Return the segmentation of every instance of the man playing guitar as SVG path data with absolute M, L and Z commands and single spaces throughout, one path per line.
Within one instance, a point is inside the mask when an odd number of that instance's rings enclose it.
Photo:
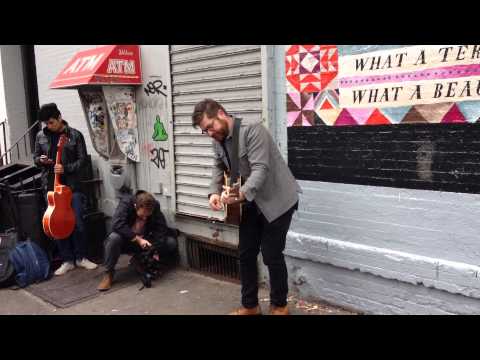
M 259 122 L 248 124 L 241 124 L 241 119 L 230 116 L 221 104 L 211 99 L 205 99 L 195 106 L 192 116 L 192 127 L 200 127 L 201 131 L 213 139 L 215 160 L 209 198 L 210 207 L 214 210 L 222 210 L 224 205 L 242 204 L 241 219 L 239 226 L 239 244 L 242 303 L 242 307 L 232 313 L 236 315 L 257 315 L 262 313 L 258 301 L 258 281 L 257 256 L 261 249 L 264 263 L 268 268 L 270 276 L 271 298 L 270 314 L 285 315 L 289 313 L 287 305 L 288 275 L 283 253 L 287 234 L 293 213 L 298 208 L 298 192 L 302 192 L 267 129 Z M 231 182 L 222 186 L 226 170 L 230 170 Z M 238 175 L 245 179 L 245 184 L 235 185 Z

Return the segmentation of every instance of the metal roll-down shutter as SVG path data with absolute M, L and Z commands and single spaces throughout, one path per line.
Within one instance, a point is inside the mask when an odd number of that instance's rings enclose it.
M 170 48 L 173 95 L 174 144 L 175 164 L 176 212 L 180 214 L 213 219 L 223 217 L 222 213 L 210 210 L 207 197 L 212 173 L 213 160 L 212 139 L 202 134 L 200 129 L 194 129 L 191 124 L 191 114 L 196 103 L 205 98 L 212 98 L 220 102 L 230 114 L 243 118 L 243 122 L 251 122 L 260 120 L 262 115 L 262 85 L 261 62 L 261 47 L 256 45 L 173 45 Z

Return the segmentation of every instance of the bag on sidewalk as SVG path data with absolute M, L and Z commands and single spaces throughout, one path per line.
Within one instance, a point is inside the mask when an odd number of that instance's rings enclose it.
M 14 229 L 10 229 L 5 232 L 0 234 L 0 288 L 8 287 L 14 284 L 14 276 L 15 274 L 13 265 L 9 259 L 9 256 L 12 250 L 14 249 L 17 242 L 17 234 Z
M 17 244 L 14 249 L 10 253 L 10 260 L 14 267 L 16 275 L 15 276 L 16 283 L 21 287 L 25 287 L 33 283 L 45 280 L 50 276 L 50 264 L 47 255 L 43 249 L 35 243 L 30 240 L 26 240 Z
M 177 239 L 179 232 L 175 229 L 168 228 L 166 236 L 159 238 L 155 238 L 152 233 L 144 237 L 153 245 L 149 248 L 135 253 L 131 259 L 130 262 L 134 267 L 137 272 L 141 275 L 141 279 L 144 287 L 150 288 L 153 280 L 157 279 L 161 274 L 178 263 L 179 256 L 178 253 L 178 243 Z

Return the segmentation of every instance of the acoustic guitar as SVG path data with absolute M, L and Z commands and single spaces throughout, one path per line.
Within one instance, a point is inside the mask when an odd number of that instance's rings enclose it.
M 242 213 L 242 207 L 240 202 L 235 204 L 224 204 L 225 213 L 225 217 L 224 222 L 227 224 L 236 225 L 240 225 Z M 238 194 L 238 190 L 242 185 L 242 180 L 239 175 L 238 179 L 236 183 L 232 184 L 231 179 L 228 173 L 224 172 L 224 180 L 225 192 L 228 197 L 231 191 L 236 191 Z
M 68 238 L 74 230 L 75 224 L 75 215 L 71 205 L 73 195 L 71 190 L 68 186 L 60 184 L 60 174 L 55 174 L 54 187 L 53 191 L 48 191 L 47 195 L 48 207 L 44 214 L 42 223 L 44 232 L 47 236 L 58 240 Z M 61 159 L 64 146 L 67 140 L 66 136 L 62 134 L 59 139 L 56 160 L 56 164 L 61 164 Z

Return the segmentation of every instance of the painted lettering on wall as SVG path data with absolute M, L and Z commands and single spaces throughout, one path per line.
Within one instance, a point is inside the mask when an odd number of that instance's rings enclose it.
M 480 45 L 472 45 L 446 46 L 442 45 L 429 45 L 427 46 L 412 46 L 391 50 L 385 50 L 357 55 L 344 56 L 339 58 L 339 83 L 340 107 L 361 107 L 370 106 L 383 107 L 400 106 L 480 99 Z
M 287 110 L 288 126 L 317 126 L 321 125 L 338 126 L 402 124 L 413 123 L 473 123 L 480 119 L 480 45 L 417 45 L 413 46 L 355 45 L 291 45 L 286 47 Z
M 154 95 L 160 95 L 160 94 L 166 97 L 168 95 L 162 91 L 168 90 L 167 89 L 167 88 L 163 83 L 161 80 L 154 80 L 156 81 L 152 81 L 148 82 L 144 88 L 144 90 L 147 96 Z

